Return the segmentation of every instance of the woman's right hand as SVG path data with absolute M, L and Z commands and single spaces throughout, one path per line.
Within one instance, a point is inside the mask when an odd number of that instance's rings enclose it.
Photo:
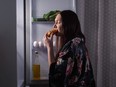
M 43 41 L 44 43 L 48 49 L 52 47 L 53 47 L 53 34 L 51 34 L 49 38 L 47 35 L 47 33 L 46 33 L 43 38 Z

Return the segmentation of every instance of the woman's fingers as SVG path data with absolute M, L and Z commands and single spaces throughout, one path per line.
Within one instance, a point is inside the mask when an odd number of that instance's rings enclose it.
M 52 42 L 53 40 L 53 34 L 52 32 L 49 38 Z
M 49 45 L 53 43 L 53 34 L 51 34 L 49 38 L 47 35 L 47 33 L 46 33 L 43 38 L 43 40 L 44 44 Z
M 43 37 L 43 41 L 46 45 L 47 39 L 48 39 L 46 33 Z

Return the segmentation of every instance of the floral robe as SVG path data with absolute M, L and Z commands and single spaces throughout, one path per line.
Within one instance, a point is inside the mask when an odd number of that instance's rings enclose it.
M 93 73 L 92 67 L 90 61 L 88 54 L 87 48 L 86 48 L 84 39 L 82 38 L 77 37 L 73 39 L 65 44 L 61 50 L 60 50 L 58 58 L 56 62 L 51 64 L 49 74 L 49 87 L 95 87 L 95 83 Z

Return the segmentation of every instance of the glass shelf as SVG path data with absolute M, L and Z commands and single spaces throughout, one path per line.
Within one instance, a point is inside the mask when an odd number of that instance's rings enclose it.
M 43 25 L 43 23 L 47 24 L 54 23 L 54 21 L 52 20 L 47 20 L 43 18 L 32 18 L 32 22 L 33 24 L 37 24 L 40 23 L 38 24 L 42 23 Z

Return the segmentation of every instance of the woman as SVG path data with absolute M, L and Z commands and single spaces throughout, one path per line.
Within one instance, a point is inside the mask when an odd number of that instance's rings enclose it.
M 49 38 L 47 35 L 47 32 L 44 37 L 44 41 L 47 47 L 48 57 L 48 62 L 50 67 L 49 76 L 49 81 L 50 87 L 95 87 L 95 85 L 93 73 L 92 67 L 90 61 L 88 54 L 87 47 L 86 49 L 85 42 L 85 38 L 82 32 L 81 31 L 80 24 L 77 15 L 73 11 L 69 10 L 65 10 L 60 12 L 56 15 L 54 27 L 55 28 L 59 31 L 55 34 L 58 38 L 59 36 L 59 39 L 57 39 L 57 46 L 59 49 L 56 55 L 57 56 L 54 56 L 53 41 L 53 34 L 51 34 Z

